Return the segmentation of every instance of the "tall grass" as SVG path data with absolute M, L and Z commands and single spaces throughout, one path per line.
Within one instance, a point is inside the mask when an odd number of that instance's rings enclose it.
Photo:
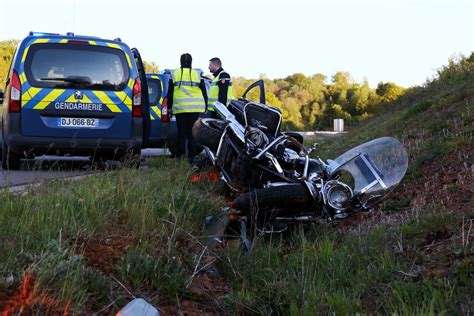
M 94 309 L 119 297 L 110 297 L 110 288 L 117 288 L 118 281 L 131 291 L 145 295 L 153 291 L 163 291 L 160 302 L 166 302 L 167 298 L 173 299 L 187 291 L 182 280 L 189 279 L 193 271 L 193 247 L 200 247 L 203 221 L 206 215 L 216 210 L 223 202 L 210 197 L 209 185 L 192 186 L 190 182 L 191 170 L 187 162 L 161 158 L 151 161 L 151 167 L 146 170 L 125 169 L 112 171 L 75 181 L 55 180 L 38 187 L 32 187 L 18 194 L 14 194 L 5 189 L 0 194 L 0 290 L 11 286 L 12 276 L 15 284 L 21 283 L 25 272 L 35 275 L 37 293 L 48 293 L 64 305 L 71 299 L 73 310 L 79 311 L 87 305 Z M 128 227 L 130 231 L 122 232 L 130 235 L 131 244 L 128 250 L 118 262 L 114 273 L 116 280 L 87 265 L 83 251 L 90 241 L 108 238 L 120 227 Z M 176 278 L 161 279 L 170 271 L 174 271 Z M 142 284 L 141 274 L 145 275 L 148 283 Z M 154 254 L 154 258 L 148 258 L 146 254 Z M 155 286 L 163 281 L 162 287 Z M 49 307 L 39 306 L 39 310 Z M 95 303 L 90 303 L 92 296 Z M 156 268 L 163 272 L 158 274 Z
M 467 283 L 462 282 L 453 275 L 434 278 L 427 276 L 426 271 L 418 270 L 413 271 L 413 260 L 419 260 L 419 255 L 425 244 L 416 246 L 409 252 L 396 251 L 401 232 L 422 227 L 454 233 L 460 223 L 460 218 L 454 216 L 448 221 L 442 221 L 430 215 L 424 217 L 417 222 L 407 223 L 400 227 L 380 225 L 368 234 L 362 235 L 356 231 L 342 232 L 317 225 L 310 227 L 295 227 L 288 235 L 275 238 L 259 239 L 250 256 L 242 257 L 239 249 L 230 247 L 221 255 L 219 268 L 230 281 L 231 291 L 228 301 L 233 310 L 243 313 L 311 315 L 318 314 L 330 314 L 343 315 L 360 313 L 365 314 L 450 314 L 468 311 L 474 305 L 469 293 L 472 288 L 472 280 Z M 426 230 L 420 230 L 420 235 L 427 234 Z M 471 272 L 474 265 L 470 264 Z

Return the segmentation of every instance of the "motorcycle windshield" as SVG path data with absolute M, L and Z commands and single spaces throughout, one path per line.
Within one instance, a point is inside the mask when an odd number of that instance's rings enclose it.
M 352 176 L 351 185 L 355 195 L 362 194 L 377 194 L 381 192 L 390 190 L 398 184 L 405 174 L 408 166 L 408 158 L 407 153 L 403 145 L 397 139 L 390 137 L 383 137 L 368 142 L 358 146 L 346 152 L 330 163 L 328 169 L 330 176 L 339 171 L 346 171 Z

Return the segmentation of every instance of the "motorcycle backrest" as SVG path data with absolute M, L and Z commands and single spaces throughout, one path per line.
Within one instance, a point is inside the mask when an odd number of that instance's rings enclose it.
M 259 103 L 249 102 L 244 107 L 244 112 L 245 125 L 258 128 L 262 130 L 268 136 L 275 137 L 279 134 L 282 120 L 281 113 L 277 108 Z

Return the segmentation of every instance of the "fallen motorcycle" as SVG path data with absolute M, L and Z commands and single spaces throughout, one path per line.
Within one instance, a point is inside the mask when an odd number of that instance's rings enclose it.
M 242 97 L 237 100 L 232 100 L 228 107 L 218 102 L 214 103 L 214 107 L 220 119 L 198 119 L 193 128 L 193 135 L 197 141 L 203 145 L 207 156 L 219 170 L 222 178 L 236 197 L 232 204 L 233 208 L 271 226 L 279 223 L 325 221 L 329 222 L 344 218 L 356 213 L 371 210 L 375 202 L 386 195 L 401 181 L 408 167 L 408 160 L 405 148 L 399 141 L 391 137 L 378 138 L 355 147 L 333 160 L 324 161 L 319 158 L 310 158 L 311 151 L 317 148 L 317 143 L 310 149 L 305 149 L 302 135 L 292 132 L 284 132 L 280 130 L 282 119 L 281 112 L 276 108 L 265 104 L 264 81 L 257 81 L 246 90 Z M 256 87 L 260 87 L 260 102 L 253 102 L 246 98 L 247 92 Z

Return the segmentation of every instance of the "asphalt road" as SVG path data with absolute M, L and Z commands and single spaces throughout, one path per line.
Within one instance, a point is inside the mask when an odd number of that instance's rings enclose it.
M 89 159 L 84 157 L 69 157 L 43 156 L 38 158 L 30 160 L 22 160 L 22 165 L 20 170 L 13 170 L 5 171 L 0 166 L 0 187 L 12 187 L 36 183 L 47 180 L 83 176 L 94 173 L 105 172 L 98 166 L 92 166 Z M 158 149 L 143 149 L 141 155 L 145 158 L 169 154 L 167 150 Z M 116 166 L 119 167 L 119 164 L 115 162 L 110 162 L 112 167 Z

